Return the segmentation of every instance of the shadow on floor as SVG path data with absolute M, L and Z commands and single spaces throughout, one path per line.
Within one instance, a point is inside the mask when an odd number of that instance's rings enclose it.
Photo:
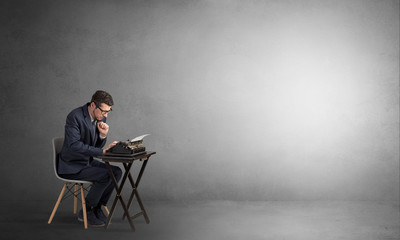
M 76 216 L 72 212 L 72 202 L 61 205 L 50 226 L 47 222 L 54 205 L 54 201 L 39 201 L 27 203 L 2 202 L 3 211 L 0 223 L 2 239 L 84 239 L 108 240 L 127 239 L 133 238 L 137 239 L 168 240 L 189 239 L 193 240 L 224 239 L 245 239 L 252 240 L 265 239 L 278 240 L 283 239 L 326 240 L 351 239 L 376 240 L 400 240 L 399 202 L 302 202 L 292 201 L 244 202 L 222 201 L 190 202 L 144 202 L 146 208 L 150 218 L 150 224 L 146 224 L 142 216 L 134 220 L 136 232 L 132 232 L 127 221 L 122 219 L 122 208 L 118 205 L 111 224 L 108 228 L 89 228 L 85 230 L 82 223 L 77 221 Z

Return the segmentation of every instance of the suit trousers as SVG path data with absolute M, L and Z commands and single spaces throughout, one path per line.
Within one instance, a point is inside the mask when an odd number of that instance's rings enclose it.
M 74 174 L 60 174 L 61 177 L 69 179 L 78 180 L 83 180 L 90 181 L 93 183 L 86 197 L 86 205 L 88 209 L 101 206 L 102 205 L 106 206 L 111 195 L 114 189 L 114 185 L 105 163 L 103 163 L 97 160 L 92 160 L 91 165 Z M 121 169 L 117 166 L 111 165 L 112 169 L 117 181 L 119 181 L 122 175 Z

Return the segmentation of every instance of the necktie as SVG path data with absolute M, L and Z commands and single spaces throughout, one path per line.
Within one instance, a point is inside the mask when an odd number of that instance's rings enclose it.
M 97 133 L 96 128 L 97 128 L 96 124 L 97 126 L 97 121 L 95 120 L 93 121 L 92 122 L 92 123 L 94 131 L 94 144 L 96 142 L 97 138 Z

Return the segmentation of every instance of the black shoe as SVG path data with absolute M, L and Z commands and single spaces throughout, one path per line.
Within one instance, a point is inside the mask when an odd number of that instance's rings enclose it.
M 97 218 L 93 210 L 94 209 L 89 209 L 91 210 L 87 210 L 87 219 L 88 225 L 95 227 L 100 227 L 105 226 L 105 223 L 101 220 Z M 83 215 L 83 210 L 81 209 L 78 215 L 78 221 L 84 222 Z
M 95 207 L 93 210 L 95 215 L 96 215 L 97 218 L 105 223 L 107 222 L 108 218 L 103 212 L 101 208 L 102 207 Z

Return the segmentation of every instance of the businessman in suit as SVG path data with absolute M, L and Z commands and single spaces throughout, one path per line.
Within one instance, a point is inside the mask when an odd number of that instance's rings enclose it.
M 93 183 L 86 197 L 87 219 L 90 226 L 105 226 L 107 219 L 101 208 L 102 205 L 106 206 L 114 188 L 112 181 L 105 164 L 93 158 L 104 154 L 110 148 L 116 144 L 116 142 L 111 143 L 107 147 L 103 149 L 105 145 L 109 128 L 106 120 L 112 109 L 113 103 L 112 97 L 109 93 L 99 90 L 94 93 L 90 102 L 71 111 L 67 117 L 65 127 L 65 134 L 64 143 L 60 155 L 58 167 L 58 171 L 61 176 L 68 179 L 93 181 Z M 116 166 L 112 166 L 112 170 L 118 181 L 120 180 L 122 173 L 121 169 Z M 78 220 L 83 221 L 83 210 L 81 209 L 78 215 Z

